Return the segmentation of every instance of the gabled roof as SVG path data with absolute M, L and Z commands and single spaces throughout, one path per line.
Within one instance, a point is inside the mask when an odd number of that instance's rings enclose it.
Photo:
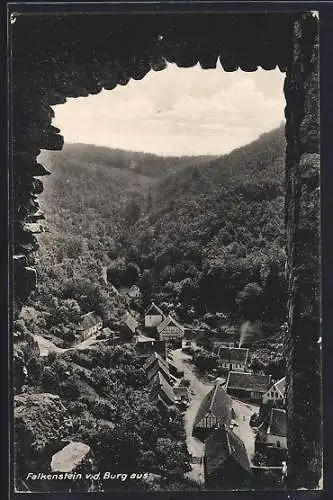
M 151 395 L 158 395 L 162 397 L 162 399 L 166 400 L 170 402 L 170 404 L 174 404 L 175 402 L 175 396 L 173 390 L 173 389 L 164 376 L 161 372 L 158 372 L 154 378 L 150 386 L 151 390 Z
M 82 442 L 72 442 L 67 445 L 61 450 L 52 456 L 51 465 L 51 470 L 57 472 L 70 472 L 74 470 L 82 461 L 90 451 L 90 447 Z
M 286 383 L 286 379 L 287 378 L 283 377 L 272 386 L 273 389 L 273 387 L 284 397 L 285 395 Z
M 127 311 L 126 312 L 122 318 L 122 322 L 125 323 L 128 328 L 134 333 L 137 327 L 138 327 L 138 323 L 134 317 Z
M 216 384 L 216 385 L 203 399 L 194 420 L 193 426 L 195 427 L 205 416 L 210 410 L 213 413 L 221 424 L 225 424 L 229 425 L 232 418 L 232 401 L 231 397 L 227 394 L 220 384 Z
M 78 324 L 77 330 L 82 331 L 86 330 L 96 325 L 101 322 L 102 322 L 102 318 L 94 311 L 93 311 L 81 316 L 81 320 L 79 326 Z
M 246 363 L 248 358 L 249 349 L 245 348 L 225 347 L 220 347 L 218 353 L 218 355 L 220 358 L 229 362 L 237 362 Z
M 144 370 L 148 370 L 152 365 L 158 361 L 159 362 L 163 365 L 166 371 L 168 371 L 168 367 L 167 363 L 163 359 L 157 352 L 153 352 L 152 354 L 143 365 Z
M 154 315 L 154 313 L 162 316 L 164 320 L 165 316 L 166 317 L 162 310 L 153 302 L 151 304 L 146 311 L 145 314 L 146 315 L 151 314 L 149 315 Z M 153 313 L 153 314 L 150 313 L 154 312 Z
M 270 384 L 270 376 L 268 375 L 255 374 L 251 373 L 243 372 L 229 371 L 228 378 L 226 384 L 226 389 L 240 389 L 244 390 L 262 392 L 266 392 Z
M 286 411 L 282 409 L 274 408 L 271 409 L 270 417 L 268 425 L 267 433 L 272 434 L 283 437 L 286 437 L 287 433 L 287 424 Z
M 184 332 L 184 327 L 179 324 L 171 315 L 168 315 L 168 317 L 164 319 L 164 320 L 161 324 L 157 326 L 157 329 L 158 333 L 161 333 L 166 327 L 170 325 L 170 324 L 175 326 L 180 330 L 183 332 Z
M 228 431 L 224 428 L 219 428 L 212 433 L 205 442 L 205 460 L 207 473 L 211 474 L 224 465 L 224 463 L 231 455 L 237 463 L 247 472 L 251 474 L 251 467 L 244 444 L 241 439 L 232 432 Z
M 172 378 L 173 378 L 169 372 L 168 367 L 159 360 L 156 361 L 156 362 L 151 365 L 150 365 L 148 369 L 146 369 L 146 374 L 149 381 L 149 383 L 154 379 L 158 373 L 162 373 L 165 379 L 169 381 L 170 382 Z

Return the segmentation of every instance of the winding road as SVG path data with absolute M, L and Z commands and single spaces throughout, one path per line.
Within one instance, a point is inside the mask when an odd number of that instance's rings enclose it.
M 179 363 L 184 371 L 184 377 L 189 380 L 191 384 L 190 389 L 191 394 L 189 407 L 188 407 L 184 417 L 185 422 L 186 440 L 188 450 L 191 455 L 195 457 L 203 457 L 205 445 L 200 440 L 192 436 L 193 423 L 197 412 L 203 398 L 210 391 L 214 385 L 213 383 L 203 383 L 197 376 L 191 363 L 191 357 L 183 352 L 180 348 L 171 352 L 173 359 Z M 251 463 L 254 453 L 255 435 L 249 424 L 250 418 L 254 412 L 258 412 L 258 406 L 246 403 L 233 398 L 233 407 L 235 411 L 237 426 L 233 427 L 233 432 L 238 435 L 245 445 L 250 463 Z M 204 478 L 203 463 L 199 464 L 192 464 L 192 470 L 186 475 L 190 478 L 202 484 L 204 483 Z

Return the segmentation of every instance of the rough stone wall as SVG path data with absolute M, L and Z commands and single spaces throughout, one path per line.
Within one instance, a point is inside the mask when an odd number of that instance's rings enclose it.
M 285 344 L 285 351 L 287 362 L 287 372 L 288 454 L 288 487 L 293 488 L 317 488 L 322 469 L 321 422 L 321 354 L 320 331 L 320 254 L 319 250 L 320 204 L 319 182 L 320 164 L 319 121 L 319 102 L 318 29 L 317 20 L 311 16 L 304 16 L 302 20 L 296 21 L 294 29 L 294 47 L 293 60 L 288 70 L 285 84 L 286 108 L 286 136 L 287 140 L 286 161 L 286 216 L 287 238 L 287 272 L 289 288 L 289 327 Z

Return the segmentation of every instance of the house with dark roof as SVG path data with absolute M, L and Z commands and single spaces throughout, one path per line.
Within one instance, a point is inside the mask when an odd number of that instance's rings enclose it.
M 143 366 L 149 382 L 155 377 L 158 372 L 162 373 L 164 377 L 171 385 L 175 380 L 170 374 L 168 365 L 166 361 L 155 351 L 148 359 Z
M 241 348 L 220 346 L 218 350 L 217 354 L 221 362 L 222 367 L 228 370 L 233 371 L 246 371 L 248 360 L 249 350 L 246 348 Z
M 264 420 L 258 428 L 255 444 L 256 451 L 263 451 L 276 450 L 287 451 L 287 424 L 286 411 L 283 409 L 271 408 L 268 418 Z
M 232 422 L 235 418 L 235 413 L 232 407 L 232 399 L 226 392 L 221 385 L 217 383 L 207 395 L 203 399 L 198 410 L 193 423 L 193 430 L 192 432 L 193 436 L 198 438 L 204 441 L 211 433 L 214 429 L 225 426 L 229 429 L 232 425 Z
M 226 339 L 227 340 L 214 341 L 213 343 L 213 347 L 212 352 L 217 355 L 219 354 L 219 351 L 221 347 L 226 347 L 230 348 L 235 347 L 235 342 L 234 340 Z
M 76 332 L 80 340 L 84 340 L 101 330 L 103 326 L 103 320 L 94 310 L 88 313 L 81 316 L 80 322 L 76 329 Z
M 261 402 L 264 394 L 267 392 L 268 388 L 271 384 L 271 375 L 266 375 L 256 374 L 245 372 L 229 371 L 226 383 L 226 389 L 227 393 L 236 398 L 256 402 Z
M 153 337 L 149 337 L 140 333 L 134 337 L 135 347 L 137 354 L 141 357 L 147 357 L 151 356 L 155 352 L 159 353 L 164 351 L 165 347 L 164 343 L 157 340 Z
M 255 441 L 255 451 L 263 453 L 267 458 L 268 465 L 273 466 L 281 466 L 282 462 L 287 460 L 287 419 L 285 410 L 276 408 L 272 408 L 268 416 L 257 429 L 257 433 Z
M 263 400 L 262 398 L 263 403 L 279 401 L 285 403 L 285 389 L 286 381 L 285 377 L 283 377 L 271 386 L 268 390 L 263 396 Z
M 176 399 L 174 394 L 173 389 L 168 380 L 165 376 L 164 372 L 158 370 L 154 376 L 153 376 L 148 385 L 149 391 L 149 396 L 150 400 L 158 406 L 162 405 L 168 408 L 172 407 L 176 405 Z
M 126 311 L 126 312 L 121 319 L 120 326 L 119 324 L 119 329 L 122 341 L 124 342 L 128 342 L 133 340 L 135 334 L 138 327 L 138 321 L 134 318 L 130 312 Z
M 241 439 L 225 427 L 220 427 L 212 432 L 205 442 L 205 450 L 203 462 L 204 468 L 205 488 L 212 490 L 244 489 L 250 486 L 252 477 L 251 467 L 245 446 Z
M 175 348 L 176 347 L 182 348 L 182 340 L 184 336 L 184 327 L 177 322 L 170 314 L 162 322 L 162 323 L 157 326 L 157 332 L 159 339 L 164 340 L 169 344 L 173 344 Z

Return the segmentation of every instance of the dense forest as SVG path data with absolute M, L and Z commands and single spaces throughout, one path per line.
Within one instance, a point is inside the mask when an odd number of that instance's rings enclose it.
M 122 236 L 126 261 L 137 264 L 141 272 L 141 286 L 160 303 L 164 301 L 173 304 L 180 317 L 189 320 L 209 312 L 221 312 L 250 319 L 262 319 L 278 323 L 283 318 L 285 298 L 282 273 L 284 262 L 284 151 L 285 145 L 282 127 L 262 136 L 256 141 L 225 156 L 215 159 L 204 165 L 192 165 L 162 180 L 148 197 L 148 214 L 134 222 Z M 117 273 L 109 273 L 112 277 Z

